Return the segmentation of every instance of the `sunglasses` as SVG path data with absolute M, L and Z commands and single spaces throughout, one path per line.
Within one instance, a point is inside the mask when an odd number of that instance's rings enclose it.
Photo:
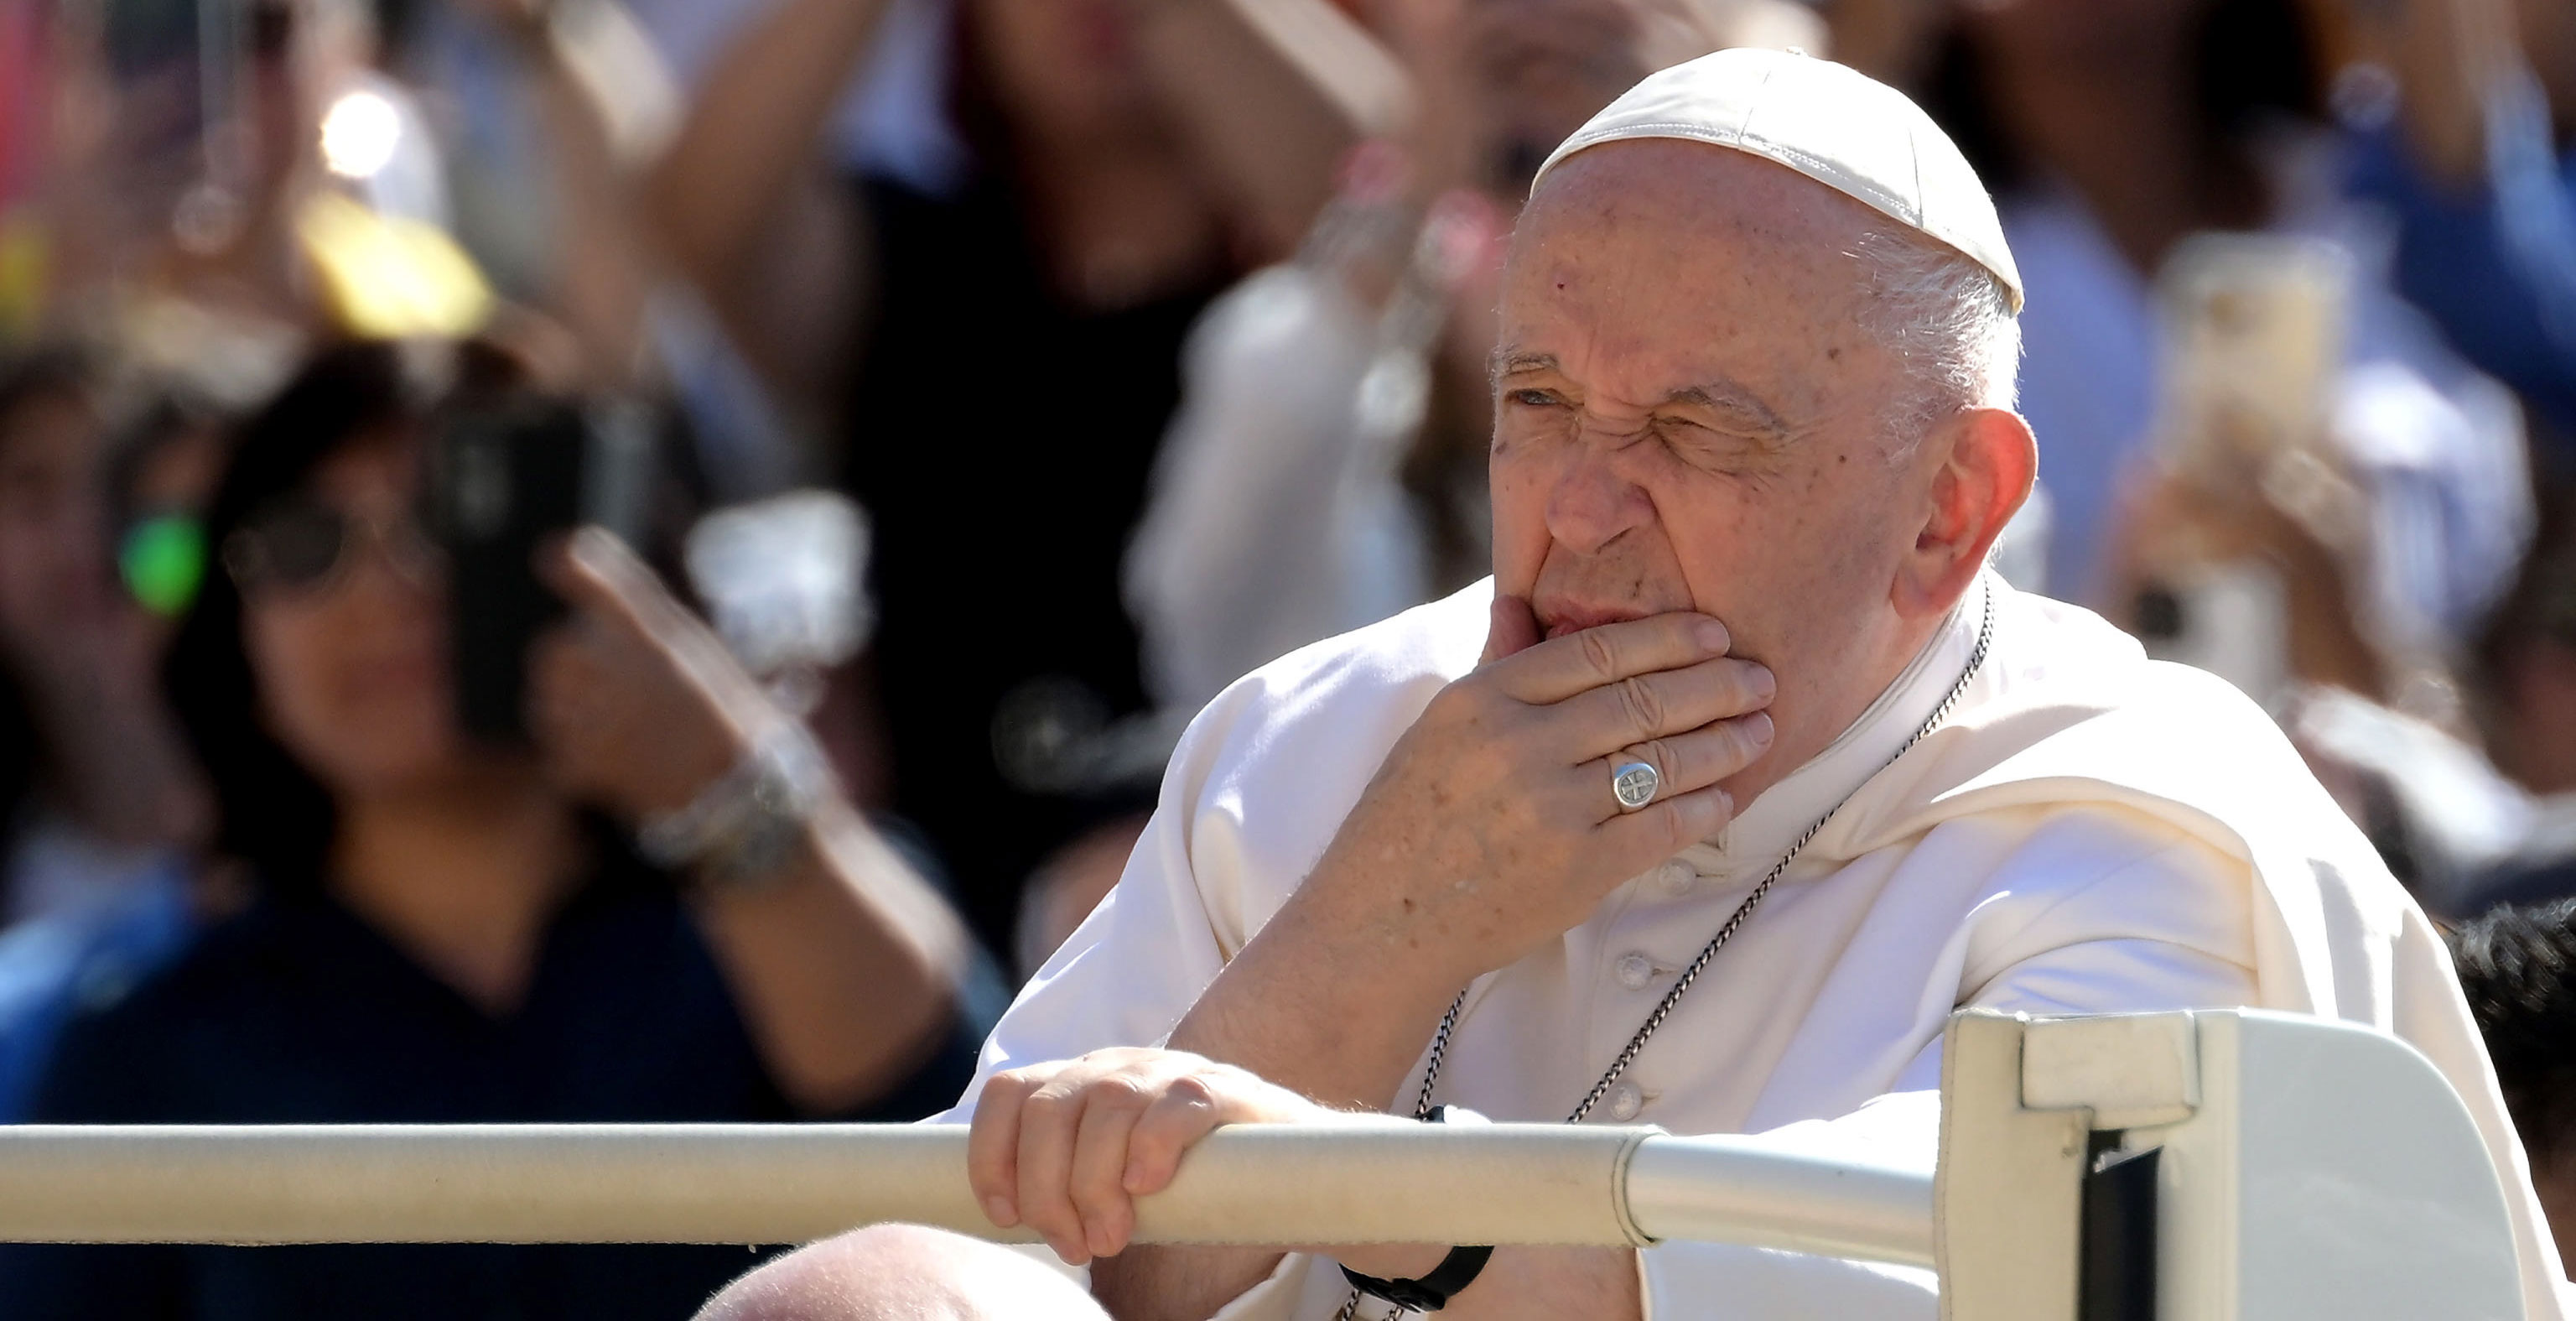
M 417 582 L 435 574 L 445 563 L 441 552 L 412 515 L 383 520 L 351 513 L 317 501 L 300 498 L 274 505 L 225 538 L 221 559 L 228 576 L 245 595 L 261 592 L 314 593 L 335 586 L 362 547 L 373 546 L 396 572 Z

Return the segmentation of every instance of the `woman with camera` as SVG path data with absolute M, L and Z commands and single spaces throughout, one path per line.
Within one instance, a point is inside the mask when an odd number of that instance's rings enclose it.
M 545 553 L 540 572 L 571 613 L 529 650 L 526 746 L 473 739 L 457 721 L 449 625 L 477 602 L 450 598 L 446 561 L 420 520 L 424 447 L 459 406 L 525 391 L 510 361 L 482 345 L 362 345 L 324 351 L 246 429 L 207 519 L 222 565 L 179 634 L 164 672 L 180 719 L 216 789 L 219 848 L 248 864 L 257 897 L 158 978 L 69 1028 L 35 1108 L 51 1122 L 414 1122 L 903 1119 L 944 1108 L 970 1073 L 987 1018 L 970 941 L 938 895 L 844 803 L 814 746 L 625 546 L 594 528 Z M 12 1316 L 243 1318 L 682 1317 L 747 1263 L 742 1251 L 710 1248 L 360 1246 L 276 1248 L 11 1248 L 0 1254 L 0 1295 Z

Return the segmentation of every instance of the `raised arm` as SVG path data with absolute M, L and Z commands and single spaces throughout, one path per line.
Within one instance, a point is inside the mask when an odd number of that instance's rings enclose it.
M 1414 94 L 1396 60 L 1372 35 L 1327 0 L 1126 0 L 1148 71 L 1178 133 L 1244 228 L 1274 255 L 1293 249 L 1329 196 L 1342 152 L 1362 138 L 1399 132 L 1411 113 Z
M 667 74 L 633 17 L 618 0 L 475 0 L 475 9 L 511 41 L 531 77 L 553 171 L 555 264 L 544 304 L 582 343 L 584 384 L 611 390 L 629 387 L 642 363 L 644 307 L 655 274 L 649 235 L 639 212 L 635 171 L 659 150 L 670 129 L 671 103 Z
M 707 72 L 671 141 L 647 173 L 643 194 L 647 218 L 672 264 L 706 298 L 751 363 L 793 400 L 810 405 L 817 399 L 844 338 L 846 308 L 865 288 L 861 227 L 849 202 L 833 188 L 821 151 L 829 116 L 879 28 L 888 0 L 781 0 L 773 10 L 747 26 Z
M 963 926 L 932 889 L 837 796 L 827 790 L 779 855 L 760 860 L 761 872 L 700 886 L 698 915 L 764 1061 L 791 1101 L 812 1114 L 848 1111 L 892 1091 L 933 1054 L 956 1019 L 968 948 Z M 576 623 L 546 640 L 532 663 L 533 721 L 557 774 L 571 788 L 634 821 L 678 811 L 744 759 L 783 719 L 709 631 L 675 602 L 645 566 L 605 533 L 590 531 L 553 565 L 550 581 L 576 608 Z

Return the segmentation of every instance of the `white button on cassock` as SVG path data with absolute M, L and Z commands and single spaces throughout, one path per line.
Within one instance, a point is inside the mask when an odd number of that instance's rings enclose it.
M 1621 985 L 1631 991 L 1643 990 L 1652 978 L 1655 970 L 1652 960 L 1644 953 L 1632 951 L 1621 957 L 1615 966 L 1615 976 Z
M 1642 1109 L 1644 1101 L 1642 1090 L 1634 1083 L 1622 1082 L 1613 1089 L 1608 1098 L 1609 1112 L 1614 1119 L 1623 1122 L 1634 1119 Z
M 1680 895 L 1691 889 L 1698 879 L 1697 873 L 1690 865 L 1678 858 L 1663 863 L 1658 872 L 1658 882 L 1663 891 L 1671 895 Z

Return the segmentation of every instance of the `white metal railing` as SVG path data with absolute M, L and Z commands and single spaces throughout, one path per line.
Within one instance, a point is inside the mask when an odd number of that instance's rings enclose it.
M 1946 1321 L 2077 1321 L 2099 1280 L 2153 1278 L 2154 1315 L 2220 1321 L 2332 1315 L 2347 1321 L 2510 1321 L 2558 1314 L 2545 1282 L 2521 1270 L 2505 1191 L 2464 1103 L 2423 1055 L 2383 1033 L 2306 1016 L 2230 1010 L 2046 1021 L 1969 1012 L 1953 1019 L 1944 1046 L 1938 1168 L 1877 1165 L 1774 1137 L 1676 1137 L 1648 1130 L 1524 1125 L 1424 1126 L 1399 1121 L 1218 1130 L 1190 1152 L 1170 1189 L 1139 1201 L 1139 1242 L 1301 1245 L 1376 1241 L 1583 1244 L 1706 1241 L 1935 1267 Z M 865 1223 L 900 1219 L 1001 1238 L 972 1201 L 962 1128 L 909 1126 L 506 1125 L 478 1126 L 0 1128 L 0 1241 L 233 1243 L 418 1242 L 805 1242 Z M 2151 1179 L 2097 1180 L 2092 1157 L 2107 1142 L 2134 1153 Z M 2085 1235 L 2095 1192 L 2122 1208 L 2123 1234 Z
M 804 1242 L 859 1224 L 896 1219 L 1005 1238 L 977 1209 L 966 1180 L 964 1128 L 838 1125 L 501 1125 L 489 1126 L 39 1127 L 0 1129 L 0 1241 L 263 1243 L 378 1242 Z M 1790 1250 L 1932 1264 L 1932 1174 L 1854 1165 L 1773 1149 L 1756 1138 L 1663 1136 L 1654 1130 L 1522 1125 L 1440 1129 L 1397 1122 L 1330 1127 L 1238 1126 L 1216 1131 L 1189 1154 L 1171 1188 L 1138 1203 L 1140 1240 L 1179 1243 L 1423 1241 L 1601 1244 L 1716 1238 Z

